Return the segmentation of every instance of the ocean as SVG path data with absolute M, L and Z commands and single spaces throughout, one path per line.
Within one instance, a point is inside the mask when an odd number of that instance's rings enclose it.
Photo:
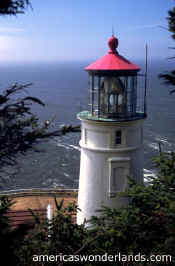
M 76 119 L 76 114 L 82 110 L 87 110 L 88 96 L 88 76 L 84 69 L 90 62 L 55 62 L 53 63 L 43 62 L 41 63 L 29 63 L 9 64 L 11 63 L 0 64 L 0 88 L 1 92 L 10 85 L 16 82 L 23 84 L 32 83 L 31 87 L 27 89 L 27 95 L 34 96 L 39 98 L 47 105 L 44 107 L 33 105 L 32 109 L 40 118 L 41 124 L 44 120 L 54 118 L 52 129 L 55 130 L 64 124 L 79 125 L 80 121 Z M 58 187 L 73 188 L 78 188 L 80 153 L 79 143 L 80 137 L 80 133 L 70 133 L 63 136 L 56 137 L 42 141 L 24 155 L 19 154 L 17 157 L 17 163 L 13 166 L 5 167 L 1 170 L 0 191 L 36 188 L 54 188 Z M 170 88 L 161 83 L 164 82 L 158 78 L 158 74 L 166 70 L 173 69 L 173 61 L 166 60 L 149 60 L 148 69 L 148 88 L 147 92 L 148 116 L 144 124 L 144 172 L 145 176 L 154 175 L 156 170 L 152 162 L 152 158 L 159 154 L 159 143 L 160 141 L 163 151 L 173 151 L 175 147 L 175 94 L 169 95 Z M 140 61 L 133 61 L 142 68 L 141 73 L 144 73 L 144 62 Z M 144 86 L 144 80 L 141 78 L 139 86 Z

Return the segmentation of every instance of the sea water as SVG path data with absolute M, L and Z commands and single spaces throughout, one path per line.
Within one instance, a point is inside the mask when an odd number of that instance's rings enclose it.
M 52 128 L 54 131 L 64 124 L 79 125 L 80 121 L 76 119 L 76 114 L 82 110 L 87 110 L 88 96 L 88 76 L 84 69 L 90 62 L 55 62 L 53 63 L 43 62 L 40 63 L 0 64 L 0 88 L 1 92 L 10 85 L 17 82 L 21 84 L 32 83 L 33 85 L 27 89 L 26 95 L 34 96 L 39 98 L 45 103 L 45 107 L 39 106 L 35 104 L 32 107 L 33 112 L 37 114 L 40 118 L 41 124 L 45 120 L 53 119 Z M 0 190 L 12 190 L 34 188 L 55 188 L 59 186 L 67 188 L 78 188 L 79 169 L 80 157 L 80 146 L 79 148 L 80 133 L 69 133 L 65 135 L 56 137 L 40 142 L 34 146 L 34 150 L 30 150 L 24 155 L 19 154 L 17 157 L 17 163 L 13 166 L 6 166 L 1 171 Z M 159 154 L 159 143 L 161 143 L 162 150 L 167 151 L 173 151 L 175 146 L 175 94 L 169 95 L 170 88 L 162 84 L 162 80 L 158 79 L 158 74 L 162 73 L 164 70 L 173 69 L 173 65 L 166 60 L 152 60 L 148 66 L 148 87 L 147 91 L 148 117 L 145 121 L 144 126 L 144 173 L 145 177 L 156 174 L 156 170 L 152 162 L 152 158 Z M 142 67 L 141 73 L 144 73 L 144 62 L 139 61 L 135 63 Z M 144 86 L 144 79 L 139 81 L 139 86 Z

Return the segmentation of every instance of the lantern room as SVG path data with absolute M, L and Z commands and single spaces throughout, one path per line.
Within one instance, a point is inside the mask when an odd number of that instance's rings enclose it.
M 112 35 L 108 42 L 109 48 L 110 48 L 108 54 L 107 54 L 95 62 L 86 67 L 85 70 L 88 71 L 89 77 L 89 99 L 88 104 L 89 108 L 88 112 L 83 112 L 79 114 L 79 117 L 86 117 L 87 119 L 102 120 L 106 119 L 115 120 L 130 120 L 142 118 L 146 117 L 146 112 L 145 107 L 146 105 L 145 100 L 144 93 L 145 92 L 141 93 L 141 88 L 137 93 L 138 73 L 140 69 L 137 65 L 132 63 L 118 53 L 117 49 L 118 45 L 118 39 Z

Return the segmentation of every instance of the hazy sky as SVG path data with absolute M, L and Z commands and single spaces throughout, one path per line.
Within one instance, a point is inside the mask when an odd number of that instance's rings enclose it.
M 173 55 L 173 50 L 167 48 L 175 45 L 171 37 L 169 32 L 159 26 L 167 27 L 167 18 L 168 12 L 175 4 L 174 0 L 77 0 L 30 0 L 33 6 L 33 10 L 29 9 L 24 15 L 19 15 L 16 17 L 0 17 L 0 61 L 61 61 L 84 60 L 89 61 L 97 59 L 107 53 L 108 49 L 107 42 L 112 33 L 112 26 L 114 27 L 114 31 L 119 40 L 119 46 L 118 51 L 123 55 L 129 59 L 140 59 L 144 58 L 146 41 L 148 43 L 149 49 L 149 55 L 153 58 L 166 58 Z

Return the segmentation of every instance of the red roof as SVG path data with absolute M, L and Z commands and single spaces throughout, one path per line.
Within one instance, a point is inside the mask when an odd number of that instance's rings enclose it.
M 121 70 L 130 70 L 139 71 L 140 69 L 138 66 L 129 61 L 118 53 L 116 49 L 118 46 L 118 39 L 113 36 L 109 39 L 108 44 L 110 49 L 108 53 L 109 54 L 107 54 L 95 62 L 86 67 L 85 70 Z

